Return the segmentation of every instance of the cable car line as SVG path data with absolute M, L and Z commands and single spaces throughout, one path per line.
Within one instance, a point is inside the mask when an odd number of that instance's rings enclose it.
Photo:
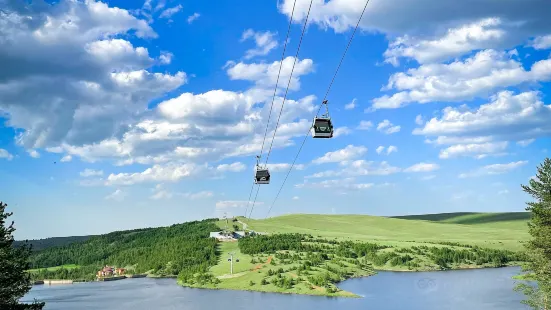
M 260 184 L 269 184 L 270 175 L 268 167 L 268 160 L 270 155 L 277 130 L 281 116 L 284 106 L 285 100 L 287 96 L 295 66 L 297 61 L 300 49 L 304 36 L 305 31 L 307 26 L 308 20 L 312 5 L 313 0 L 311 0 L 307 14 L 304 23 L 296 53 L 291 71 L 280 111 L 272 139 L 264 167 L 265 168 L 260 168 L 260 156 L 257 156 L 257 164 L 255 176 L 255 183 Z M 256 197 L 258 194 L 258 190 L 256 195 L 251 208 L 250 214 L 251 216 L 255 206 L 256 201 Z
M 346 54 L 350 46 L 355 34 L 364 14 L 368 4 L 370 0 L 366 0 L 366 3 L 356 25 L 347 45 L 345 50 L 342 56 L 338 66 L 326 92 L 322 103 L 318 109 L 316 116 L 318 115 L 323 105 L 327 102 L 326 100 L 332 85 L 342 64 Z M 298 151 L 285 177 L 283 182 L 280 187 L 277 194 L 272 203 L 265 218 L 267 218 L 272 209 L 282 190 L 290 173 L 292 170 L 309 135 L 311 130 L 315 123 L 313 123 L 306 134 Z
M 270 156 L 273 144 L 278 127 L 280 119 L 284 106 L 284 105 L 290 85 L 292 78 L 292 74 L 293 74 L 296 63 L 299 53 L 302 42 L 307 25 L 308 20 L 310 12 L 312 6 L 313 0 L 311 0 L 309 8 L 306 17 L 303 27 L 300 39 L 292 68 L 289 78 L 288 84 L 283 99 L 282 104 L 276 125 L 273 135 L 269 150 L 267 155 L 265 165 L 267 165 L 269 157 Z
M 256 202 L 258 195 L 260 187 L 260 184 L 259 186 L 258 184 L 257 189 L 253 203 L 248 218 L 250 219 L 251 216 Z
M 272 100 L 268 117 L 266 125 L 265 134 L 262 143 L 260 154 L 262 156 L 264 146 L 266 138 L 270 120 L 273 108 L 276 93 L 281 71 L 284 58 L 286 50 L 287 44 L 289 41 L 289 37 L 293 19 L 296 2 L 298 0 L 294 0 L 291 16 L 289 21 L 287 33 L 281 58 L 280 65 L 275 86 Z M 245 212 L 245 217 L 247 217 L 247 213 L 251 200 L 252 193 L 254 189 L 254 185 L 256 184 L 256 169 L 255 171 L 255 179 L 252 184 L 248 200 L 247 201 L 247 206 Z M 258 161 L 257 166 L 258 168 Z
M 260 153 L 260 156 L 262 156 L 263 150 L 268 129 L 271 116 L 276 94 L 281 71 L 285 53 L 288 41 L 293 19 L 294 11 L 296 3 L 296 0 L 295 0 L 293 6 L 292 12 L 289 23 L 285 42 L 283 50 L 279 69 L 275 86 L 272 100 L 268 118 L 267 120 L 265 132 Z

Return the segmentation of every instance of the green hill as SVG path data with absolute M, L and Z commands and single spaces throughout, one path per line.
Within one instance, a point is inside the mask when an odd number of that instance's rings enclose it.
M 525 220 L 510 220 L 514 216 L 493 217 L 494 221 L 484 220 L 493 218 L 487 215 L 484 216 L 463 213 L 454 217 L 443 215 L 428 215 L 423 219 L 408 219 L 381 217 L 364 215 L 329 215 L 297 214 L 275 217 L 262 220 L 252 220 L 240 218 L 240 220 L 248 224 L 248 228 L 256 231 L 272 233 L 293 233 L 310 234 L 327 238 L 345 239 L 363 241 L 371 241 L 376 240 L 381 243 L 393 245 L 403 245 L 407 242 L 428 243 L 452 242 L 494 248 L 504 248 L 515 250 L 522 248 L 521 242 L 527 240 L 529 236 Z M 451 221 L 455 218 L 464 219 L 462 224 L 452 222 L 428 221 L 427 217 L 432 219 L 439 218 L 443 221 Z M 465 225 L 469 218 L 472 225 Z M 474 225 L 478 218 L 478 223 Z
M 89 235 L 87 236 L 77 236 L 59 237 L 55 237 L 40 239 L 27 240 L 28 244 L 32 245 L 32 251 L 38 251 L 43 250 L 51 247 L 62 246 L 68 245 L 75 242 L 81 242 L 85 241 L 94 236 L 95 235 Z M 15 247 L 19 247 L 26 242 L 21 240 L 19 241 L 15 241 L 14 244 Z
M 395 216 L 390 218 L 394 218 L 410 220 L 419 220 L 451 224 L 474 225 L 480 225 L 482 224 L 488 227 L 492 227 L 508 229 L 523 230 L 527 229 L 527 223 L 530 218 L 530 213 L 528 212 L 487 213 L 460 212 L 454 213 L 427 214 L 419 215 Z

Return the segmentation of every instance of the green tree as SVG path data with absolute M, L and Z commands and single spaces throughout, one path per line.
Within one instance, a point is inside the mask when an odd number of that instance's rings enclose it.
M 521 291 L 529 298 L 522 302 L 537 310 L 551 310 L 551 159 L 547 158 L 537 169 L 536 177 L 530 180 L 529 185 L 521 185 L 523 190 L 534 198 L 535 202 L 528 202 L 526 210 L 531 212 L 531 219 L 528 224 L 529 228 L 529 232 L 532 238 L 525 244 L 527 260 L 524 270 L 533 274 L 538 285 L 536 287 L 523 283 L 519 284 L 516 288 L 517 291 Z
M 14 240 L 12 235 L 15 230 L 13 220 L 9 226 L 6 226 L 6 219 L 13 214 L 5 212 L 7 204 L 0 202 L 0 309 L 4 309 L 8 310 L 15 309 L 41 309 L 46 305 L 35 301 L 33 304 L 23 304 L 18 301 L 31 289 L 31 285 L 30 275 L 25 271 L 31 268 L 29 260 L 31 252 L 31 247 L 26 244 L 24 244 L 16 248 L 13 246 Z

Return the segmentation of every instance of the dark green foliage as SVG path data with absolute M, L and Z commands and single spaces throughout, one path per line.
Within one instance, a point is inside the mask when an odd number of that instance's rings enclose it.
M 533 202 L 528 202 L 526 210 L 530 212 L 531 216 L 531 220 L 528 224 L 529 228 L 529 232 L 532 238 L 526 244 L 526 253 L 527 263 L 524 267 L 524 271 L 532 273 L 538 285 L 534 287 L 524 283 L 517 286 L 516 290 L 521 291 L 529 298 L 522 302 L 535 309 L 551 309 L 551 158 L 546 158 L 542 164 L 537 169 L 536 178 L 531 179 L 528 185 L 521 185 L 523 191 L 532 196 L 536 200 Z
M 290 250 L 301 251 L 303 248 L 301 242 L 302 238 L 300 234 L 277 234 L 275 235 L 267 236 L 263 235 L 252 237 L 246 237 L 239 239 L 238 245 L 241 252 L 245 254 L 272 253 L 281 250 Z
M 251 280 L 249 283 L 249 286 L 254 286 L 255 284 L 255 282 Z
M 30 268 L 29 257 L 31 253 L 31 247 L 23 244 L 16 248 L 13 244 L 14 240 L 12 235 L 15 230 L 13 221 L 8 226 L 6 220 L 13 214 L 5 212 L 7 205 L 0 201 L 0 309 L 42 309 L 45 304 L 36 302 L 32 304 L 23 304 L 19 303 L 19 299 L 23 297 L 31 288 L 30 275 L 25 271 Z
M 209 267 L 217 263 L 216 240 L 208 237 L 210 232 L 220 230 L 215 224 L 216 218 L 180 224 L 176 224 L 168 227 L 152 228 L 113 232 L 105 235 L 95 236 L 84 242 L 75 243 L 65 246 L 49 248 L 45 250 L 34 253 L 31 258 L 33 268 L 51 267 L 66 264 L 76 264 L 84 267 L 71 271 L 56 271 L 55 275 L 88 279 L 96 272 L 91 275 L 87 272 L 106 264 L 120 267 L 135 266 L 134 272 L 141 273 L 151 270 L 158 275 L 181 275 L 180 279 L 192 279 L 198 283 L 210 281 L 206 276 L 195 277 L 196 273 L 206 273 Z M 47 273 L 42 274 L 46 276 L 51 276 Z
M 57 237 L 47 238 L 43 239 L 39 239 L 24 241 L 15 241 L 13 246 L 18 247 L 23 245 L 27 242 L 32 248 L 34 252 L 43 250 L 47 248 L 59 246 L 64 246 L 76 242 L 81 242 L 85 241 L 94 236 L 79 236 Z
M 267 285 L 269 283 L 264 277 L 261 281 L 261 285 Z
M 56 270 L 50 271 L 46 269 L 41 269 L 30 273 L 32 280 L 55 279 L 61 279 L 63 280 L 68 279 L 84 281 L 92 281 L 96 278 L 95 273 L 102 267 L 99 265 L 95 266 L 90 264 L 89 266 L 67 269 L 69 268 L 60 268 Z
M 274 286 L 286 289 L 290 289 L 296 284 L 294 280 L 295 279 L 293 279 L 289 277 L 282 277 L 281 274 L 278 274 L 278 277 L 274 278 L 271 282 Z

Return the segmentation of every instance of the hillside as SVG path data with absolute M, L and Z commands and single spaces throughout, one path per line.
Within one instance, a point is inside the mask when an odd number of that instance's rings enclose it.
M 304 214 L 294 214 L 259 220 L 252 220 L 240 218 L 240 220 L 248 224 L 250 229 L 272 233 L 293 233 L 310 234 L 323 237 L 363 241 L 376 241 L 383 244 L 396 245 L 402 245 L 409 242 L 426 243 L 454 242 L 493 248 L 505 248 L 513 250 L 518 250 L 522 248 L 521 241 L 527 240 L 529 236 L 525 220 L 510 221 L 511 216 L 493 217 L 494 221 L 480 222 L 475 225 L 468 225 L 453 223 L 446 223 L 407 219 L 381 217 L 364 215 L 326 215 Z M 450 220 L 454 218 L 443 215 L 428 215 L 429 217 Z M 470 217 L 473 222 L 477 215 L 462 214 L 455 217 Z M 479 216 L 479 219 L 492 218 L 491 216 Z
M 457 212 L 455 213 L 425 214 L 421 215 L 395 216 L 390 218 L 394 218 L 410 220 L 419 220 L 451 224 L 474 225 L 478 225 L 483 224 L 488 227 L 499 227 L 509 229 L 521 229 L 523 230 L 527 228 L 527 223 L 530 218 L 530 212 L 517 212 L 495 213 L 485 213 L 463 212 Z
M 76 242 L 81 242 L 85 241 L 94 236 L 93 234 L 88 236 L 79 236 L 57 237 L 53 237 L 49 238 L 28 240 L 28 244 L 32 245 L 32 251 L 38 251 L 43 250 L 47 248 L 59 246 L 64 246 Z M 15 247 L 19 247 L 26 242 L 21 240 L 22 241 L 15 241 L 14 244 Z

